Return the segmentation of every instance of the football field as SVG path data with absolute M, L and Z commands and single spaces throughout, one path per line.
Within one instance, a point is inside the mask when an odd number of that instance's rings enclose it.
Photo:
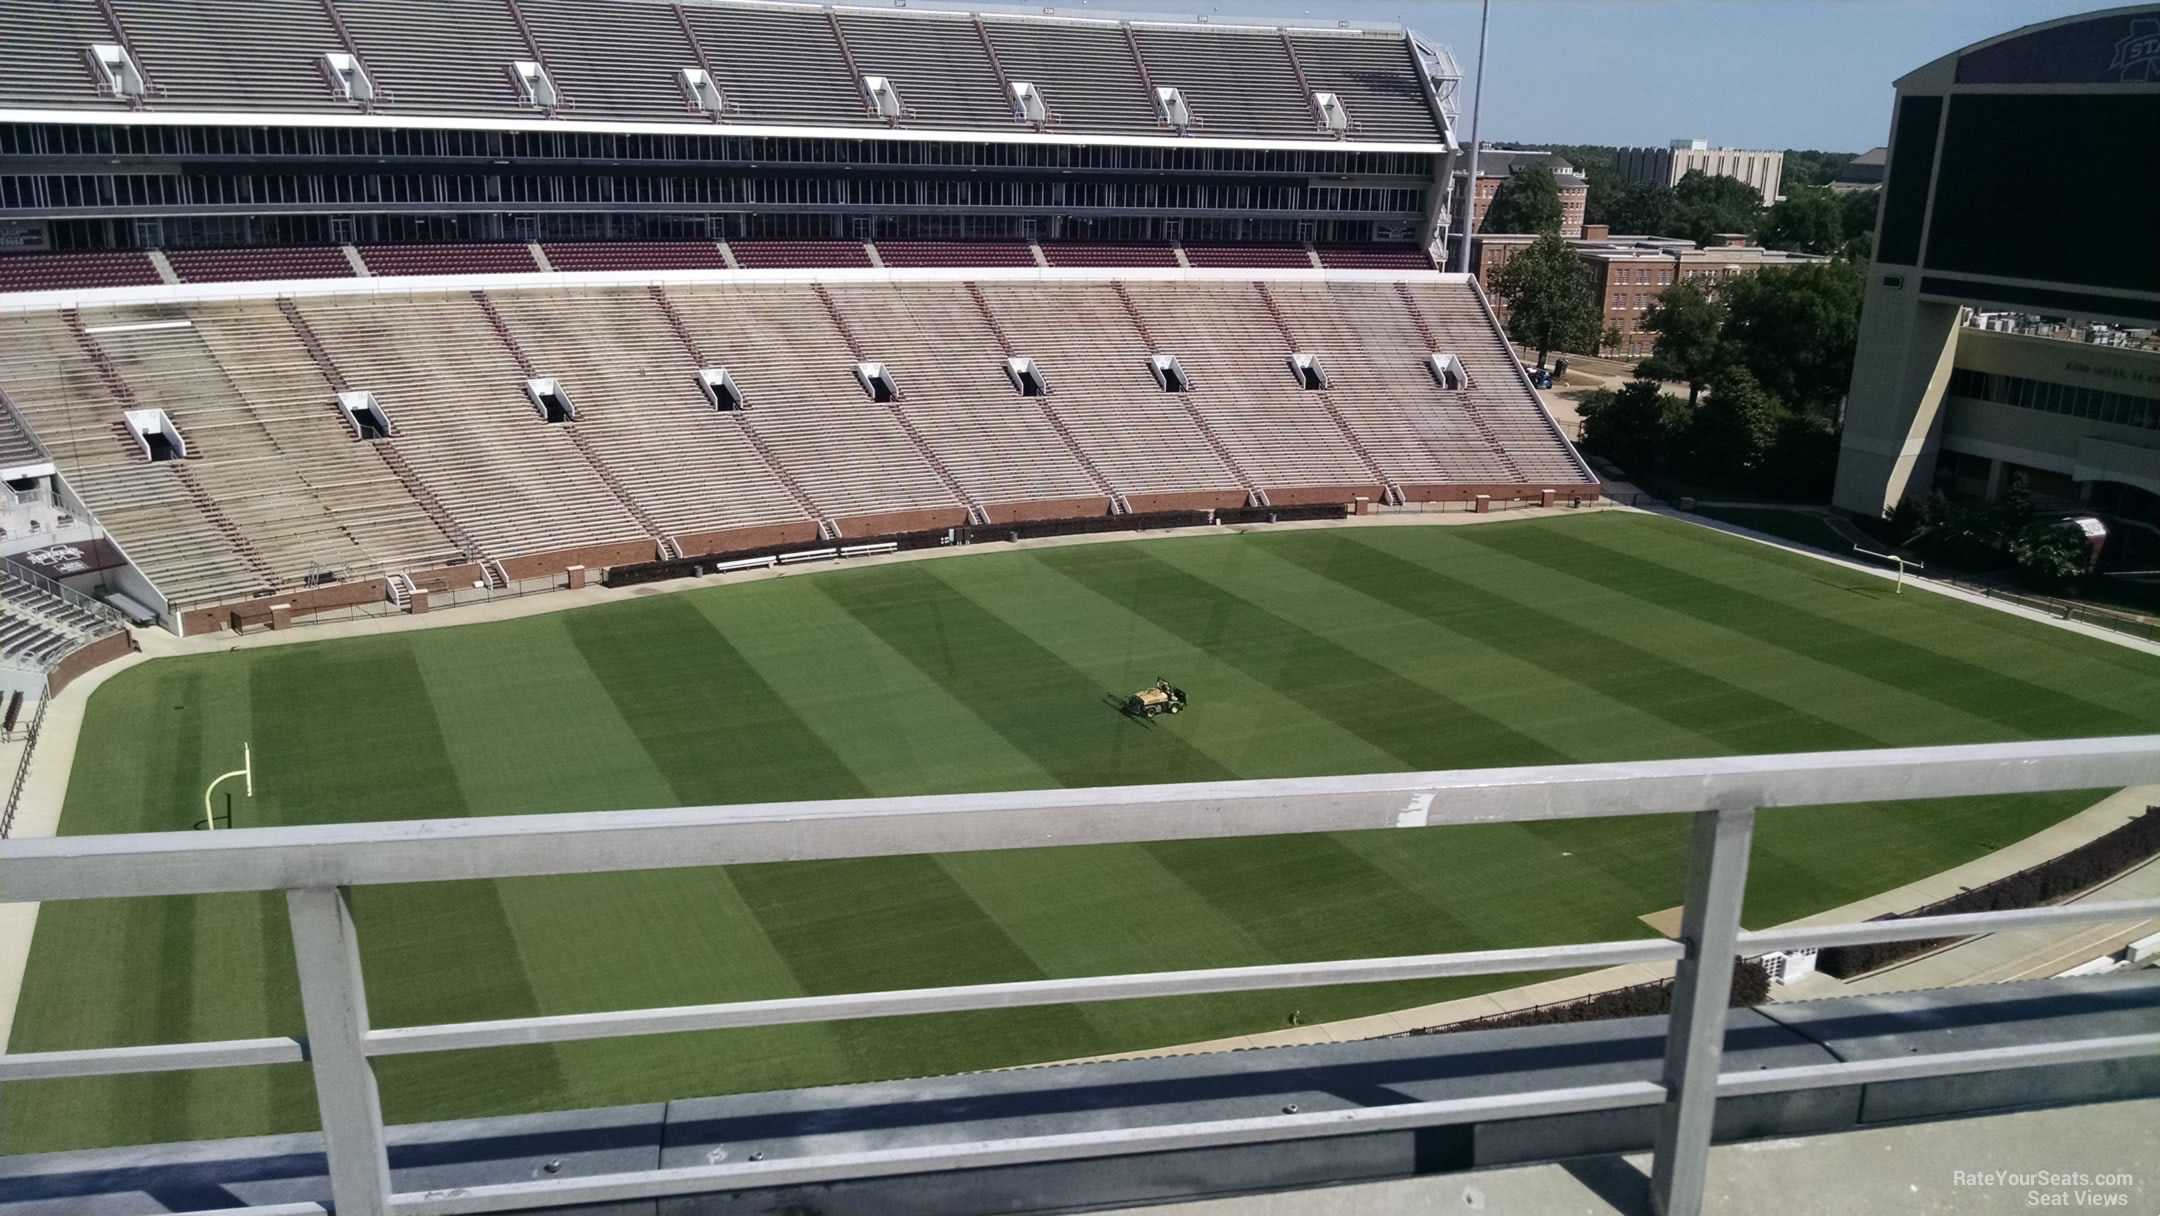
M 252 744 L 256 797 L 234 802 L 239 826 L 1591 761 L 2142 733 L 2160 724 L 2160 660 L 2106 644 L 1666 519 L 1607 513 L 1460 527 L 1350 527 L 1004 549 L 663 594 L 507 621 L 154 661 L 113 678 L 91 698 L 61 828 L 68 833 L 189 830 L 206 785 Z M 376 1026 L 1062 976 L 1647 937 L 1641 917 L 1679 902 L 1684 823 L 1659 817 L 378 887 L 354 893 Z M 399 1122 L 964 1070 L 1185 1042 L 1373 1012 L 1527 982 L 1508 976 L 706 1033 L 377 1060 L 387 1118 Z M 41 912 L 11 1049 L 25 1051 L 297 1033 L 302 1029 L 281 895 L 48 904 Z M 1773 924 L 1914 880 L 2014 841 L 2093 802 L 2095 792 L 1766 813 L 1758 830 L 1746 922 Z M 306 1065 L 10 1084 L 0 1107 L 0 1149 L 16 1152 L 311 1128 L 316 1114 Z M 1189 690 L 1192 710 L 1144 724 L 1118 714 L 1114 701 L 1160 675 Z

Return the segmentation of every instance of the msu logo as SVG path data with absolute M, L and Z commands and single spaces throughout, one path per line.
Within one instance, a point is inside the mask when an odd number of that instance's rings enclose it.
M 2130 34 L 2115 44 L 2114 55 L 2109 65 L 2110 70 L 2118 73 L 2121 81 L 2137 81 L 2160 80 L 2160 19 L 2140 18 L 2130 21 Z

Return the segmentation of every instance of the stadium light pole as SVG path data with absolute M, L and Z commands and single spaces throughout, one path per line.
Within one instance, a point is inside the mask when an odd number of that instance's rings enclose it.
M 1457 269 L 1459 273 L 1469 273 L 1470 242 L 1474 231 L 1478 164 L 1478 128 L 1484 77 L 1489 25 L 1490 0 L 1484 0 L 1481 13 L 1479 51 L 1477 56 L 1470 129 L 1470 153 L 1463 210 L 1463 226 L 1458 244 Z

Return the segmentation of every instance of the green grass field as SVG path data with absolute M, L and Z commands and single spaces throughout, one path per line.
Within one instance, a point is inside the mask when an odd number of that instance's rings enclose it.
M 242 826 L 1948 743 L 2151 731 L 2160 719 L 2160 661 L 2009 617 L 1665 519 L 1604 514 L 1477 526 L 1301 530 L 998 551 L 647 597 L 520 620 L 153 662 L 115 678 L 93 696 L 62 825 L 70 833 L 187 829 L 203 789 L 252 740 L 259 796 L 238 806 Z M 355 894 L 377 1026 L 923 985 L 1643 937 L 1641 916 L 1679 902 L 1683 823 L 1654 817 L 371 888 Z M 1173 1043 L 1367 1013 L 1523 982 L 1500 978 L 1053 1008 L 392 1058 L 378 1062 L 388 1118 L 405 1121 L 951 1071 Z M 268 895 L 51 904 L 42 910 L 12 1049 L 36 1050 L 293 1033 L 301 1028 L 281 898 Z M 2094 800 L 2076 793 L 1766 814 L 1757 837 L 1747 922 L 1772 924 L 1913 880 L 2020 838 Z M 0 1140 L 12 1152 L 311 1128 L 315 1109 L 304 1065 L 9 1085 Z M 1105 702 L 1162 674 L 1191 690 L 1193 711 L 1149 726 L 1124 719 Z

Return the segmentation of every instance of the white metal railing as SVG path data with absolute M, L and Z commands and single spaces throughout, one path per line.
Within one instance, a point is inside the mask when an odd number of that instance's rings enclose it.
M 312 1065 L 336 1210 L 345 1216 L 443 1216 L 1240 1144 L 1628 1107 L 1659 1107 L 1652 1189 L 1664 1216 L 1699 1213 L 1716 1098 L 2134 1056 L 2160 1051 L 2160 1033 L 1719 1075 L 1724 1016 L 1735 958 L 1743 953 L 2140 919 L 2160 914 L 2160 899 L 1746 932 L 1738 925 L 1755 809 L 2120 786 L 2160 781 L 2160 735 L 2119 738 L 1608 764 L 236 830 L 231 832 L 88 836 L 0 842 L 4 902 L 286 890 L 306 1028 L 305 1036 L 0 1055 L 0 1081 L 308 1061 Z M 370 1024 L 347 888 L 363 885 L 1013 848 L 1438 826 L 1649 813 L 1691 814 L 1693 831 L 1681 937 L 1418 956 L 942 987 L 377 1029 Z M 1665 961 L 1677 964 L 1662 1080 L 1352 1110 L 873 1151 L 408 1193 L 392 1190 L 372 1063 L 375 1056 L 804 1022 Z
M 0 562 L 0 582 L 14 580 L 53 597 L 99 621 L 99 636 L 125 628 L 125 621 L 117 611 L 110 606 L 28 567 L 12 557 Z

